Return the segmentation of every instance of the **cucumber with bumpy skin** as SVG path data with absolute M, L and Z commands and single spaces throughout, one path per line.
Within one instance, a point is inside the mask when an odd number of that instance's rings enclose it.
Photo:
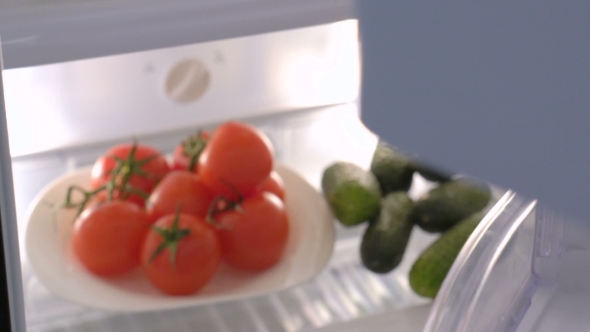
M 400 152 L 394 149 L 385 142 L 380 141 L 378 144 L 373 156 L 371 164 L 371 171 L 377 178 L 383 195 L 396 191 L 408 191 L 412 183 L 414 171 L 409 158 Z
M 443 282 L 462 248 L 466 242 L 483 218 L 485 214 L 481 213 L 476 213 L 457 224 L 451 229 L 444 233 L 423 252 L 415 262 L 412 267 L 409 274 L 409 282 L 411 287 L 416 294 L 426 297 L 435 298 Z
M 408 220 L 408 215 L 414 203 L 404 191 L 399 191 L 388 194 L 382 199 L 381 206 L 381 210 L 378 218 L 370 223 L 363 236 L 360 249 L 361 255 L 361 260 L 364 266 L 371 271 L 377 273 L 388 273 L 398 266 L 402 260 L 404 254 L 412 231 L 414 226 L 412 222 Z
M 460 179 L 443 183 L 439 186 L 431 190 L 419 199 L 412 210 L 410 218 L 413 222 L 425 231 L 430 233 L 443 232 L 451 228 L 458 222 L 472 214 L 480 211 L 486 207 L 491 199 L 491 190 L 487 185 Z
M 350 162 L 336 162 L 324 170 L 322 181 L 322 189 L 325 196 L 335 217 L 345 226 L 354 226 L 374 218 L 379 214 L 381 193 L 378 181 L 373 174 Z

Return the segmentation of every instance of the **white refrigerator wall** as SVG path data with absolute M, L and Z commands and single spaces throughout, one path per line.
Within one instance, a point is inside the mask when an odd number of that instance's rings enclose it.
M 331 24 L 187 46 L 41 66 L 7 70 L 3 73 L 11 152 L 13 157 L 53 150 L 117 140 L 127 140 L 132 137 L 172 131 L 200 124 L 210 124 L 237 117 L 246 118 L 273 114 L 300 109 L 353 101 L 358 97 L 360 75 L 358 29 L 355 19 Z

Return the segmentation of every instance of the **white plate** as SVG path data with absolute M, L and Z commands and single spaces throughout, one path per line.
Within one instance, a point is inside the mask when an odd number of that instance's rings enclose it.
M 282 260 L 272 268 L 260 274 L 239 273 L 223 267 L 209 284 L 197 294 L 191 296 L 175 297 L 161 294 L 142 276 L 140 271 L 128 276 L 110 280 L 94 276 L 85 270 L 71 255 L 69 240 L 73 222 L 74 211 L 63 211 L 55 212 L 48 203 L 59 203 L 63 201 L 67 188 L 74 183 L 88 188 L 90 172 L 90 168 L 82 169 L 62 176 L 42 190 L 32 204 L 29 214 L 25 243 L 30 263 L 37 276 L 46 287 L 59 296 L 86 306 L 109 311 L 147 311 L 177 308 L 245 298 L 283 290 L 307 281 L 321 272 L 332 254 L 335 238 L 335 229 L 332 215 L 323 196 L 294 171 L 284 166 L 278 165 L 276 170 L 284 180 L 286 193 L 286 205 L 290 221 L 290 234 L 285 252 Z

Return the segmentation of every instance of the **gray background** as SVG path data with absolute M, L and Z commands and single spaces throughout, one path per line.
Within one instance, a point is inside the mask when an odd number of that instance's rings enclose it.
M 361 30 L 363 41 L 363 120 L 369 128 L 391 143 L 443 168 L 465 172 L 515 190 L 575 217 L 588 219 L 590 212 L 590 5 L 588 0 L 566 1 L 390 1 L 366 0 L 360 2 Z

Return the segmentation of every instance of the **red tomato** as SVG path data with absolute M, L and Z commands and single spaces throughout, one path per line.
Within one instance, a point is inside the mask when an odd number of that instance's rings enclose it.
M 243 194 L 252 191 L 264 181 L 270 174 L 273 168 L 273 161 L 274 153 L 269 139 L 259 130 L 249 125 L 234 121 L 230 121 L 220 126 L 214 131 L 205 148 L 202 152 L 198 161 L 198 172 L 205 184 L 216 194 L 222 194 L 230 198 L 235 198 L 235 193 L 232 188 Z
M 210 205 L 213 199 L 213 195 L 209 191 L 202 183 L 198 175 L 187 171 L 172 171 L 158 184 L 150 196 L 146 203 L 146 210 L 151 223 L 155 222 L 160 218 L 166 215 L 175 213 L 180 204 L 181 212 L 202 218 L 206 217 Z
M 114 276 L 127 273 L 139 266 L 141 245 L 149 228 L 146 214 L 140 207 L 129 202 L 113 201 L 98 205 L 85 210 L 78 218 L 75 223 L 72 236 L 73 251 L 78 260 L 92 273 L 102 276 Z
M 112 177 L 112 173 L 114 169 L 118 169 L 116 177 L 116 186 L 124 186 L 125 178 L 128 177 L 128 185 L 137 190 L 149 195 L 155 186 L 170 170 L 168 163 L 164 156 L 156 149 L 150 146 L 139 144 L 122 144 L 111 148 L 97 160 L 93 166 L 91 174 L 91 186 L 95 189 L 105 185 Z M 140 205 L 144 204 L 145 198 L 135 193 L 130 195 L 121 190 L 114 190 L 114 197 L 120 199 L 120 198 L 131 201 Z M 120 163 L 116 162 L 118 157 L 121 161 Z
M 154 225 L 159 231 L 151 230 L 146 237 L 143 245 L 141 259 L 143 271 L 153 285 L 164 293 L 172 295 L 186 295 L 196 293 L 211 280 L 217 271 L 221 261 L 220 244 L 218 236 L 214 228 L 202 219 L 190 215 L 178 213 L 168 215 L 158 220 Z
M 262 192 L 269 192 L 274 194 L 278 197 L 283 201 L 285 200 L 285 194 L 284 183 L 281 177 L 276 171 L 272 171 L 269 177 L 256 189 L 255 193 Z
M 276 195 L 266 192 L 262 192 L 245 199 L 241 204 L 240 209 L 220 213 L 214 216 L 214 220 L 218 223 L 218 231 L 221 241 L 223 258 L 227 264 L 236 268 L 249 271 L 262 271 L 275 265 L 282 257 L 289 235 L 289 226 L 288 217 L 283 203 Z
M 188 170 L 192 160 L 194 157 L 194 164 L 191 171 L 196 172 L 197 170 L 197 162 L 200 155 L 205 146 L 210 135 L 209 132 L 204 131 L 188 137 L 181 143 L 177 145 L 173 152 L 172 165 L 172 170 Z

